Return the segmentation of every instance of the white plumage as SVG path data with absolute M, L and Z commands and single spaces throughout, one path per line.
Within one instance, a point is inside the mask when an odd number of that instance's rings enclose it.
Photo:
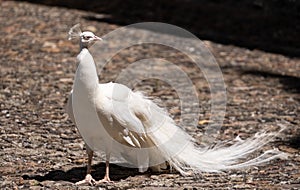
M 70 117 L 77 127 L 87 146 L 87 151 L 89 158 L 86 178 L 76 184 L 88 183 L 93 184 L 95 181 L 90 174 L 91 163 L 93 152 L 100 150 L 106 152 L 106 175 L 100 182 L 109 181 L 109 159 L 111 154 L 117 157 L 121 157 L 128 162 L 139 168 L 141 172 L 146 171 L 150 167 L 156 170 L 159 170 L 166 167 L 165 160 L 172 167 L 179 171 L 182 175 L 193 174 L 198 174 L 203 171 L 212 172 L 217 172 L 230 169 L 238 169 L 266 162 L 275 158 L 283 158 L 287 155 L 277 150 L 269 150 L 257 157 L 247 160 L 248 155 L 259 149 L 275 137 L 276 133 L 262 133 L 255 136 L 244 141 L 238 141 L 229 146 L 225 144 L 219 144 L 212 148 L 201 148 L 193 142 L 195 140 L 182 129 L 176 125 L 166 112 L 140 93 L 131 91 L 129 88 L 121 84 L 113 83 L 99 84 L 95 64 L 92 56 L 88 50 L 88 46 L 100 38 L 89 32 L 81 32 L 78 25 L 74 25 L 69 32 L 70 38 L 80 37 L 80 43 L 81 51 L 77 58 L 79 62 L 78 68 L 76 72 L 73 89 L 70 94 L 67 106 L 67 111 Z M 240 162 L 240 159 L 246 159 L 246 161 Z

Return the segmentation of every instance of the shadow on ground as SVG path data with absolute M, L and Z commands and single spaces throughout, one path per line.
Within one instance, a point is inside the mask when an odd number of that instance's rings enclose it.
M 260 49 L 266 51 L 284 54 L 291 56 L 300 56 L 300 1 L 256 0 L 242 0 L 238 1 L 232 0 L 225 1 L 215 0 L 175 0 L 173 1 L 163 0 L 141 1 L 131 0 L 124 2 L 120 0 L 101 0 L 103 1 L 92 0 L 88 2 L 81 0 L 76 1 L 68 0 L 64 1 L 54 0 L 28 0 L 29 2 L 80 9 L 99 13 L 98 15 L 92 14 L 85 19 L 121 25 L 126 25 L 141 22 L 147 22 L 152 21 L 169 23 L 183 28 L 193 33 L 203 40 L 210 40 L 218 43 L 229 44 L 245 47 L 249 49 Z
M 300 131 L 299 134 L 296 135 L 288 141 L 289 146 L 291 147 L 299 150 L 300 148 Z
M 282 89 L 290 93 L 300 94 L 300 78 L 291 76 L 284 76 L 280 74 L 276 74 L 263 71 L 251 70 L 245 70 L 247 71 L 243 71 L 242 74 L 248 74 L 256 76 L 270 77 L 274 78 L 278 78 L 280 83 L 283 85 Z M 300 98 L 296 100 L 300 101 Z
M 44 181 L 66 181 L 74 183 L 84 179 L 84 178 L 86 174 L 86 167 L 75 167 L 67 171 L 59 170 L 54 170 L 44 175 L 22 175 L 23 179 L 27 180 L 31 180 L 33 179 L 41 182 Z M 140 174 L 137 169 L 122 167 L 114 164 L 110 164 L 110 172 L 114 174 L 110 176 L 112 181 L 118 181 L 122 179 L 125 179 L 131 176 L 141 175 Z M 92 175 L 96 181 L 104 178 L 105 172 L 105 166 L 104 162 L 99 164 L 95 165 L 92 166 Z

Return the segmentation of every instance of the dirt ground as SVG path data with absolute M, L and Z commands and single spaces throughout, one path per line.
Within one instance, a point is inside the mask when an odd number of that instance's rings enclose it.
M 237 134 L 244 138 L 253 135 L 260 130 L 275 129 L 279 122 L 288 127 L 282 134 L 263 149 L 275 147 L 290 154 L 288 160 L 274 160 L 267 164 L 239 171 L 230 171 L 222 173 L 203 173 L 200 178 L 184 177 L 175 172 L 155 173 L 147 172 L 143 174 L 138 173 L 136 169 L 125 168 L 117 165 L 111 164 L 111 177 L 114 183 L 102 185 L 98 187 L 82 186 L 77 187 L 73 183 L 84 178 L 86 158 L 83 142 L 74 126 L 68 118 L 64 108 L 68 94 L 72 87 L 76 64 L 76 57 L 79 48 L 77 42 L 67 41 L 67 32 L 71 26 L 77 23 L 82 23 L 84 27 L 93 30 L 100 36 L 120 26 L 88 19 L 96 13 L 70 9 L 32 4 L 23 2 L 5 1 L 0 1 L 0 50 L 1 54 L 0 61 L 1 66 L 0 77 L 0 136 L 0 189 L 96 189 L 100 188 L 115 189 L 269 189 L 300 189 L 300 119 L 299 115 L 300 107 L 300 59 L 296 58 L 233 46 L 219 44 L 209 41 L 204 42 L 214 55 L 222 70 L 227 89 L 227 108 L 223 126 L 220 132 L 219 140 L 234 139 Z M 210 120 L 210 93 L 209 88 L 202 75 L 195 72 L 195 66 L 185 57 L 168 49 L 161 51 L 160 47 L 152 45 L 135 47 L 127 49 L 113 59 L 112 63 L 107 65 L 100 78 L 100 82 L 113 81 L 120 71 L 127 64 L 143 56 L 162 56 L 179 64 L 193 81 L 198 91 L 201 104 L 200 121 Z M 174 118 L 178 117 L 179 109 L 176 94 L 164 83 L 150 80 L 136 88 L 145 91 L 147 95 L 155 97 L 159 96 Z M 98 155 L 94 162 L 92 175 L 97 179 L 101 179 L 104 175 L 104 167 L 103 160 Z M 201 138 L 202 130 L 205 126 L 206 122 L 199 122 L 198 129 L 188 129 L 191 135 Z

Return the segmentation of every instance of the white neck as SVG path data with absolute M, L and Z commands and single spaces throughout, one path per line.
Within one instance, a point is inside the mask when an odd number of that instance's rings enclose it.
M 87 48 L 83 48 L 80 53 L 77 57 L 79 64 L 75 75 L 75 79 L 74 88 L 79 87 L 81 91 L 82 90 L 84 89 L 88 91 L 89 94 L 93 92 L 98 85 L 98 77 L 96 67 L 92 56 L 88 50 Z

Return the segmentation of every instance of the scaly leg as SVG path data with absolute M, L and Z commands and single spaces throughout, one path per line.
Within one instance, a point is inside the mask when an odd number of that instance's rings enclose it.
M 104 183 L 113 182 L 110 180 L 109 173 L 109 165 L 110 153 L 106 153 L 106 162 L 105 175 L 103 179 L 98 181 L 97 184 Z
M 88 157 L 87 169 L 87 173 L 85 179 L 82 180 L 75 183 L 77 185 L 88 184 L 92 185 L 96 184 L 96 182 L 91 175 L 91 169 L 93 154 L 93 150 L 91 150 L 86 144 L 86 150 Z

